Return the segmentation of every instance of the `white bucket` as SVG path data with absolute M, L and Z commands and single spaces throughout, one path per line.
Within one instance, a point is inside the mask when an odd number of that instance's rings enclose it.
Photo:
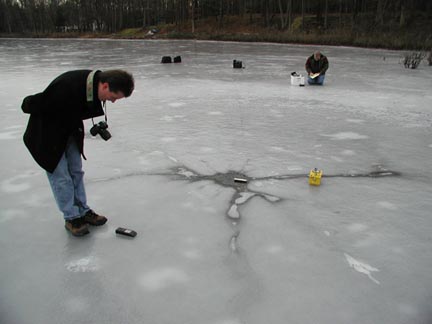
M 305 77 L 302 75 L 291 75 L 291 85 L 300 86 L 304 86 L 305 82 Z

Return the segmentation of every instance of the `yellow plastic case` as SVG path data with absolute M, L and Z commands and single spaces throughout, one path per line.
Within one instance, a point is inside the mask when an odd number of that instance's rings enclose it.
M 311 170 L 309 174 L 309 184 L 311 185 L 318 186 L 321 184 L 322 172 L 323 174 L 322 170 L 317 170 L 316 168 L 312 170 Z

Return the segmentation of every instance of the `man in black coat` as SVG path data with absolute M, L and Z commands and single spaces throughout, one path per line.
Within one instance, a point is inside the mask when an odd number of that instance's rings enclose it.
M 305 65 L 305 68 L 308 74 L 308 83 L 312 85 L 314 84 L 319 85 L 323 85 L 325 77 L 325 74 L 329 67 L 329 63 L 327 57 L 319 51 L 315 51 L 314 54 L 309 57 L 308 58 Z
M 88 224 L 97 226 L 105 224 L 107 218 L 97 214 L 88 206 L 84 186 L 81 155 L 85 158 L 83 149 L 84 137 L 84 127 L 83 120 L 104 115 L 103 107 L 107 100 L 112 102 L 130 96 L 134 88 L 134 79 L 128 72 L 120 70 L 95 71 L 87 70 L 77 70 L 64 73 L 53 80 L 43 92 L 26 97 L 22 102 L 22 111 L 31 115 L 24 136 L 24 143 L 37 163 L 46 170 L 51 187 L 58 206 L 64 216 L 66 229 L 76 236 L 81 236 L 89 233 Z

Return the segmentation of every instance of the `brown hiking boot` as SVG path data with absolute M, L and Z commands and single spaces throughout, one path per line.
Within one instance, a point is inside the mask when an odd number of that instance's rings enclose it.
M 95 226 L 99 226 L 104 224 L 107 222 L 107 218 L 101 215 L 96 214 L 93 210 L 90 210 L 83 216 L 85 223 Z
M 70 231 L 72 235 L 77 236 L 83 236 L 89 233 L 88 226 L 85 222 L 83 217 L 79 217 L 71 220 L 66 220 L 65 223 L 65 228 L 69 231 Z

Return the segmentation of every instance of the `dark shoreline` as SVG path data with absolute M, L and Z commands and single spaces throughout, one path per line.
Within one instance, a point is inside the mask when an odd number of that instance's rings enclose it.
M 116 39 L 153 40 L 196 40 L 246 42 L 270 43 L 327 46 L 344 46 L 375 49 L 401 50 L 412 51 L 431 51 L 432 45 L 432 40 L 417 42 L 411 38 L 409 42 L 402 41 L 409 36 L 394 35 L 394 38 L 387 35 L 381 35 L 379 40 L 376 36 L 360 36 L 356 38 L 351 36 L 300 34 L 289 35 L 282 33 L 252 33 L 248 34 L 222 33 L 215 33 L 211 34 L 205 33 L 174 32 L 157 34 L 149 36 L 141 29 L 137 29 L 137 32 L 125 34 L 121 32 L 113 34 L 111 33 L 42 33 L 38 34 L 28 33 L 0 33 L 0 39 L 12 38 L 43 39 Z M 380 42 L 380 39 L 385 39 L 385 42 Z

